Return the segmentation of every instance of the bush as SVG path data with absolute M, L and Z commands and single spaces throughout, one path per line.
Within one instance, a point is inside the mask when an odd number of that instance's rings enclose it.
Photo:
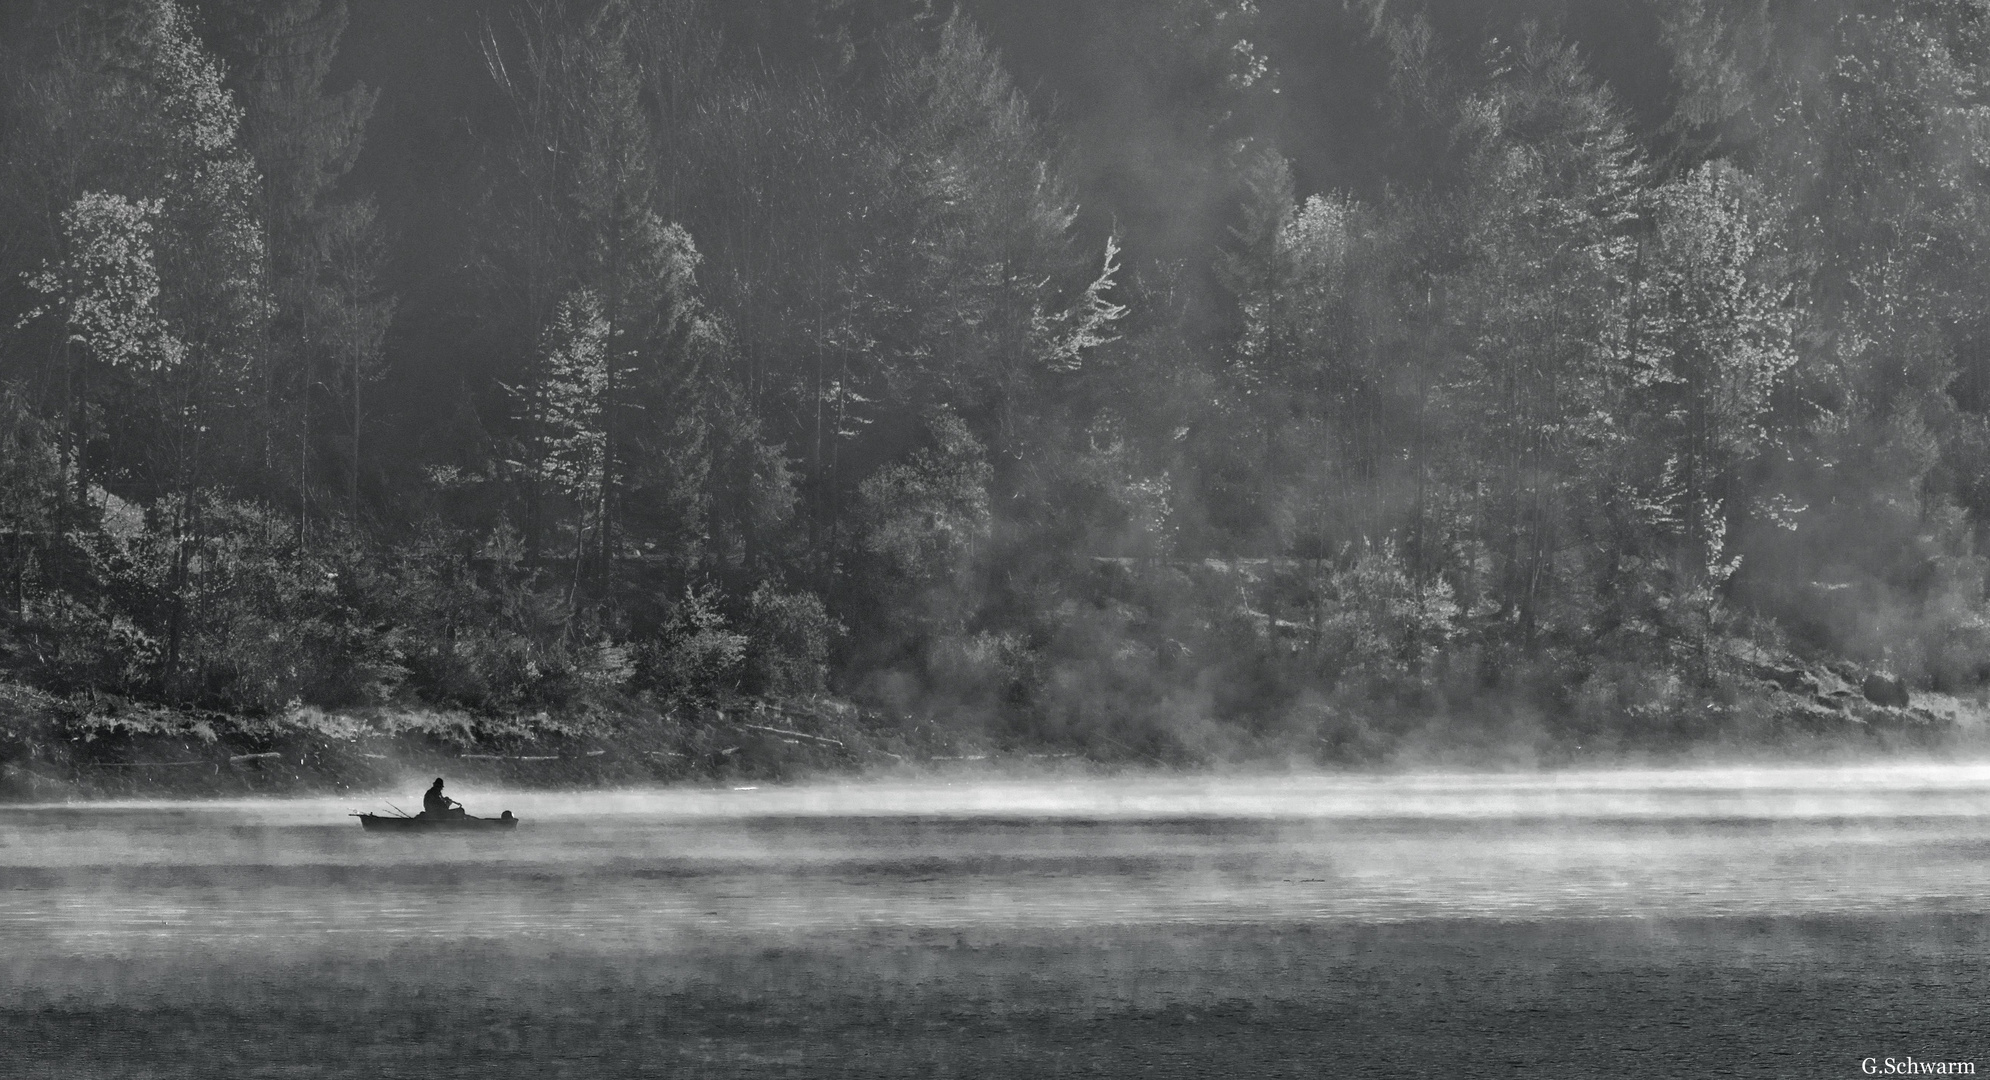
M 810 592 L 784 593 L 764 582 L 755 588 L 748 601 L 747 639 L 742 688 L 750 693 L 805 695 L 822 693 L 826 688 L 830 652 L 836 638 L 843 633 L 843 627 L 830 616 L 819 597 Z
M 746 663 L 749 639 L 746 634 L 727 629 L 727 620 L 721 609 L 722 595 L 717 586 L 708 584 L 701 588 L 686 587 L 683 599 L 674 605 L 663 633 L 636 646 L 634 661 L 634 684 L 665 701 L 706 702 L 739 689 Z
M 402 658 L 409 672 L 408 685 L 418 699 L 434 704 L 457 705 L 488 713 L 526 709 L 561 709 L 614 675 L 598 670 L 604 662 L 612 670 L 624 659 L 599 649 L 600 632 L 577 624 L 563 590 L 543 585 L 539 571 L 525 565 L 523 540 L 503 521 L 480 543 L 471 535 L 430 523 L 394 566 L 392 622 L 404 628 Z

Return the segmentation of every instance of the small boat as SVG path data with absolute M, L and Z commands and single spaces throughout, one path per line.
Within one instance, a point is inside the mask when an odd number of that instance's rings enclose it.
M 425 813 L 413 816 L 392 816 L 360 813 L 352 815 L 359 818 L 363 829 L 371 831 L 455 831 L 510 830 L 517 826 L 519 820 L 506 810 L 500 818 L 482 818 L 461 814 L 434 816 Z

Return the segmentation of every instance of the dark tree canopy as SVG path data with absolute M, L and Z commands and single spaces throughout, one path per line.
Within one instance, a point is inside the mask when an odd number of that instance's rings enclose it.
M 1437 719 L 1466 728 L 1526 716 L 1557 741 L 1661 745 L 1760 727 L 1787 705 L 1752 674 L 1777 663 L 1835 664 L 1961 695 L 1990 681 L 1990 604 L 1979 535 L 1990 522 L 1990 5 L 1981 1 L 991 0 L 461 0 L 22 0 L 0 13 L 0 677 L 51 691 L 263 715 L 291 708 L 426 707 L 491 716 L 596 710 L 639 719 L 734 695 L 841 695 L 999 746 L 1054 744 L 1173 760 L 1287 750 L 1360 758 Z

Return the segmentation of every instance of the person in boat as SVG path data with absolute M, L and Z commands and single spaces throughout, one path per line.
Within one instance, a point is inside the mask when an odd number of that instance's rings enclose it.
M 467 813 L 460 803 L 443 795 L 444 780 L 438 776 L 423 797 L 423 816 L 434 817 L 463 816 Z

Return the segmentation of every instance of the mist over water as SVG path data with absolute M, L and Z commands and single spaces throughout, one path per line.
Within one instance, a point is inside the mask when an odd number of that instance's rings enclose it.
M 770 788 L 547 793 L 452 790 L 478 813 L 510 809 L 524 821 L 514 835 L 400 837 L 364 833 L 347 813 L 383 805 L 371 798 L 41 805 L 0 808 L 0 929 L 14 958 L 369 952 L 409 943 L 488 942 L 580 952 L 667 951 L 738 939 L 795 940 L 870 932 L 955 932 L 969 936 L 1094 927 L 1476 919 L 1639 918 L 1983 911 L 1990 883 L 1990 766 L 1928 764 L 1849 768 L 1752 768 L 1491 775 L 1309 776 L 875 782 Z
M 25 805 L 0 808 L 0 1026 L 24 1052 L 0 1042 L 0 1075 L 158 1075 L 523 1076 L 1118 1075 L 1371 1075 L 1384 1060 L 1415 1076 L 1544 1075 L 1579 1063 L 1592 1075 L 1838 1075 L 1874 1053 L 1971 1060 L 1983 951 L 1990 941 L 1990 766 L 1902 765 L 1476 774 L 954 778 L 563 793 L 450 788 L 476 814 L 513 810 L 522 823 L 511 835 L 401 836 L 365 833 L 347 813 L 408 801 L 400 792 L 353 798 Z

